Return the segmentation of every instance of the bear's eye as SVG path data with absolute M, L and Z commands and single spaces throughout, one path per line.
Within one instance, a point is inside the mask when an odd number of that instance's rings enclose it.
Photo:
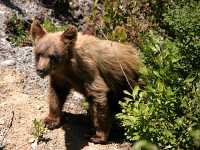
M 35 60 L 38 61 L 41 55 L 42 54 L 37 53 L 36 55 L 35 53 Z
M 49 57 L 53 63 L 58 63 L 59 61 L 59 56 L 57 55 L 50 55 Z

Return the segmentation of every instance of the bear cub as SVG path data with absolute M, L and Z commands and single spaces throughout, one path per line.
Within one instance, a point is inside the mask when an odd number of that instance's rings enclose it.
M 61 32 L 49 33 L 44 29 L 41 26 L 35 19 L 31 26 L 30 33 L 34 42 L 34 47 L 33 51 L 35 55 L 36 71 L 39 76 L 43 78 L 48 75 L 49 79 L 48 99 L 49 101 L 49 113 L 44 122 L 49 129 L 53 129 L 57 127 L 61 124 L 61 114 L 63 105 L 70 90 L 73 89 L 83 94 L 87 99 L 89 103 L 89 115 L 91 119 L 93 127 L 95 128 L 95 135 L 91 137 L 91 141 L 95 143 L 105 143 L 108 139 L 114 113 L 113 109 L 117 108 L 118 101 L 123 95 L 123 90 L 131 90 L 131 88 L 138 83 L 138 73 L 140 62 L 138 51 L 130 45 L 127 45 L 107 40 L 101 40 L 93 36 L 84 34 L 78 32 L 76 27 L 69 25 L 65 32 Z

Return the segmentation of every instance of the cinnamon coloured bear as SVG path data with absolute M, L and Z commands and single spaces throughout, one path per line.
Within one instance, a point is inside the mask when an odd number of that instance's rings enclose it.
M 111 122 L 113 114 L 113 110 L 117 107 L 118 99 L 120 99 L 124 89 L 129 90 L 138 83 L 138 72 L 140 65 L 140 59 L 137 50 L 131 46 L 107 40 L 102 40 L 90 35 L 85 35 L 80 32 L 77 32 L 77 28 L 71 25 L 63 32 L 49 33 L 43 29 L 39 23 L 36 20 L 32 23 L 30 32 L 35 44 L 33 51 L 35 55 L 36 70 L 38 75 L 43 78 L 49 74 L 49 113 L 44 122 L 49 129 L 53 129 L 59 126 L 61 122 L 61 111 L 67 95 L 72 88 L 81 93 L 86 97 L 89 103 L 89 114 L 96 132 L 96 133 L 91 139 L 92 142 L 97 143 L 105 143 L 108 139 L 111 126 Z

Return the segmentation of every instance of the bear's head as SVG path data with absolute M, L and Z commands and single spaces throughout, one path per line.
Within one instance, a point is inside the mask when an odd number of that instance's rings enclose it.
M 35 55 L 35 61 L 37 74 L 42 78 L 50 74 L 52 74 L 58 72 L 68 63 L 70 62 L 70 58 L 72 57 L 72 53 L 77 37 L 77 28 L 71 25 L 69 25 L 67 29 L 63 32 L 48 33 L 45 29 L 43 29 L 41 25 L 35 20 L 34 20 L 31 26 L 30 33 L 34 42 L 34 47 L 33 51 Z

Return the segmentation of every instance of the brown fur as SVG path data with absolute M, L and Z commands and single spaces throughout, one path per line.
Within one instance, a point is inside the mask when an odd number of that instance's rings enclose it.
M 107 141 L 111 125 L 111 118 L 112 112 L 110 107 L 115 107 L 117 102 L 112 101 L 113 95 L 119 95 L 123 89 L 129 89 L 137 83 L 138 79 L 138 72 L 140 61 L 137 50 L 131 46 L 118 43 L 106 40 L 101 40 L 93 36 L 87 35 L 83 35 L 82 33 L 78 33 L 75 27 L 69 26 L 65 32 L 47 33 L 35 20 L 31 27 L 31 34 L 35 44 L 34 52 L 36 57 L 36 67 L 38 74 L 42 77 L 48 75 L 50 76 L 49 83 L 49 114 L 45 121 L 47 127 L 52 129 L 60 125 L 62 108 L 69 90 L 73 88 L 86 96 L 89 102 L 89 113 L 92 119 L 93 124 L 96 130 L 96 135 L 90 139 L 96 143 L 102 143 Z M 112 95 L 108 94 L 112 93 Z

